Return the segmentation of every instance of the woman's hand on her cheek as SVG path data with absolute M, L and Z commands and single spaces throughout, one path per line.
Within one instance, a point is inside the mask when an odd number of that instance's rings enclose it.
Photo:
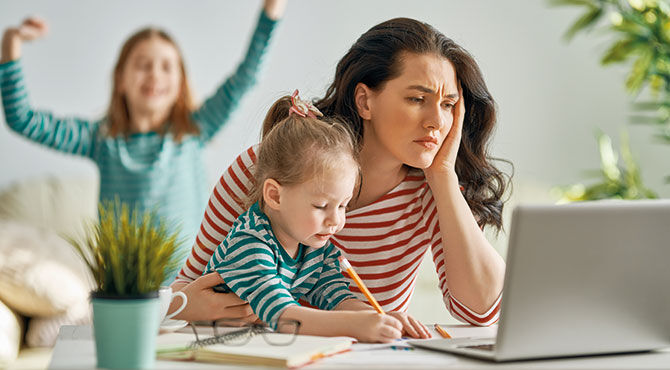
M 435 175 L 447 174 L 451 174 L 455 173 L 455 165 L 461 140 L 463 124 L 465 113 L 465 106 L 462 88 L 459 81 L 458 88 L 459 98 L 453 108 L 453 118 L 452 125 L 447 135 L 433 161 L 430 167 L 426 168 L 424 171 L 429 179 Z
M 188 297 L 188 303 L 184 310 L 174 318 L 188 321 L 209 320 L 214 320 L 223 318 L 230 319 L 235 319 L 246 322 L 253 322 L 258 319 L 248 303 L 233 293 L 217 293 L 212 288 L 217 285 L 223 283 L 223 279 L 216 273 L 214 272 L 198 278 L 181 289 Z
M 405 313 L 399 312 L 388 312 L 387 314 L 392 316 L 398 320 L 402 324 L 403 328 L 402 336 L 409 336 L 413 338 L 418 338 L 422 339 L 431 338 L 432 336 L 426 327 L 422 323 L 415 319 L 410 315 Z

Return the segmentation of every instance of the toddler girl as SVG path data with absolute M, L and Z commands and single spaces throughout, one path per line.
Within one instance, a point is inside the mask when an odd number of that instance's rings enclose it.
M 296 320 L 301 323 L 299 333 L 329 336 L 352 336 L 362 341 L 387 342 L 400 337 L 403 328 L 401 323 L 391 315 L 379 314 L 348 291 L 348 283 L 342 275 L 338 263 L 339 251 L 329 241 L 330 237 L 342 229 L 345 223 L 345 210 L 354 193 L 360 175 L 352 136 L 344 124 L 319 119 L 321 113 L 309 103 L 299 100 L 296 90 L 293 96 L 279 99 L 268 112 L 263 127 L 263 134 L 254 175 L 254 184 L 247 201 L 250 206 L 234 223 L 230 232 L 214 253 L 204 273 L 216 271 L 225 282 L 223 286 L 250 303 L 255 315 L 277 329 L 280 320 Z M 316 308 L 303 307 L 297 302 L 301 298 Z

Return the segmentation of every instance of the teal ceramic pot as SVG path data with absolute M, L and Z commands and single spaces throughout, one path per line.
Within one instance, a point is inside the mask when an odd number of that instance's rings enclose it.
M 93 291 L 91 298 L 93 309 L 93 324 L 98 368 L 121 369 L 144 369 L 153 368 L 155 364 L 156 340 L 159 324 L 159 306 L 158 291 L 138 296 L 124 297 L 104 295 Z

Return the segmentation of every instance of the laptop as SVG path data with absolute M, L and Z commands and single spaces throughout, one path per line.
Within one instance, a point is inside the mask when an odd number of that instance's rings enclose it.
M 496 338 L 409 340 L 413 346 L 497 361 L 505 361 L 645 351 L 670 347 L 670 199 L 633 201 L 601 201 L 556 205 L 520 205 L 513 210 L 501 311 Z

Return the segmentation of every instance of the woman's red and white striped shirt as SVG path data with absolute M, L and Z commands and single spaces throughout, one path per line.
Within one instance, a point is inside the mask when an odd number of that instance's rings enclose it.
M 406 311 L 414 291 L 418 268 L 427 250 L 431 251 L 439 279 L 439 284 L 446 307 L 453 316 L 462 321 L 476 325 L 491 325 L 499 319 L 500 297 L 485 314 L 477 314 L 449 294 L 447 284 L 441 237 L 435 203 L 430 189 L 421 170 L 411 170 L 400 184 L 372 204 L 347 212 L 345 228 L 331 238 L 331 242 L 341 250 L 385 311 Z M 200 276 L 216 248 L 226 236 L 236 218 L 244 211 L 240 201 L 248 192 L 253 179 L 253 169 L 256 159 L 257 145 L 242 153 L 220 178 L 212 193 L 192 252 L 178 276 L 176 281 L 189 282 Z M 349 287 L 362 301 L 366 300 L 354 283 Z

